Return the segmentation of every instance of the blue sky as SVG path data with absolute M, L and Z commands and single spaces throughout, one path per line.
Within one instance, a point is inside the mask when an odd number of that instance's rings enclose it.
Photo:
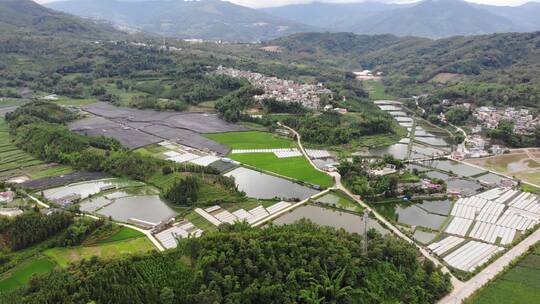
M 312 0 L 228 0 L 231 2 L 242 5 L 255 8 L 262 7 L 278 6 L 290 4 L 306 3 L 315 2 Z M 532 0 L 467 0 L 471 2 L 494 5 L 510 5 L 514 6 L 523 4 Z M 398 3 L 404 3 L 417 2 L 413 0 L 370 0 L 370 1 Z M 337 3 L 352 2 L 363 2 L 356 0 L 316 0 L 319 2 Z M 59 0 L 35 0 L 36 2 L 41 3 L 51 2 Z M 539 0 L 535 0 L 538 2 Z

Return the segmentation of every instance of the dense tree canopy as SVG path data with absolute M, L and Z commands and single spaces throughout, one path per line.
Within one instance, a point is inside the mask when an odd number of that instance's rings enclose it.
M 12 298 L 20 303 L 129 303 L 233 303 L 423 303 L 434 303 L 449 291 L 451 285 L 448 275 L 444 275 L 431 261 L 420 259 L 418 252 L 414 246 L 393 237 L 383 237 L 375 231 L 369 232 L 368 251 L 364 256 L 361 248 L 362 238 L 358 235 L 321 227 L 304 222 L 295 225 L 254 229 L 242 224 L 223 228 L 217 232 L 210 232 L 197 239 L 183 239 L 176 250 L 108 262 L 92 260 L 75 265 L 66 270 L 56 271 L 46 276 L 33 280 L 28 288 L 17 292 Z

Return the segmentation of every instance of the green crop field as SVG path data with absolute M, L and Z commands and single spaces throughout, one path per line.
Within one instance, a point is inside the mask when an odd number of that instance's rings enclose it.
M 325 195 L 316 199 L 315 202 L 321 204 L 330 206 L 334 208 L 342 209 L 350 211 L 359 213 L 363 211 L 363 207 L 354 201 L 344 193 L 340 191 L 333 191 Z
M 116 233 L 109 237 L 99 241 L 97 242 L 102 244 L 112 242 L 122 241 L 135 238 L 144 237 L 144 234 L 136 230 L 129 228 L 125 227 L 121 227 Z
M 540 303 L 540 245 L 536 245 L 536 251 L 531 253 L 516 265 L 479 292 L 466 301 L 467 304 L 481 304 L 502 303 L 507 304 Z
M 17 267 L 12 271 L 10 272 L 8 276 L 3 279 L 0 279 L 0 292 L 12 291 L 24 285 L 29 281 L 33 274 L 44 274 L 49 272 L 57 265 L 49 259 L 45 257 L 40 257 L 42 258 L 34 259 Z
M 123 255 L 130 254 L 145 253 L 154 250 L 154 247 L 146 237 L 125 239 L 120 241 L 103 243 L 95 246 L 80 246 L 65 248 L 54 248 L 45 250 L 44 254 L 56 262 L 62 267 L 67 267 L 71 263 L 97 256 L 103 259 L 109 259 L 118 257 Z
M 272 153 L 250 153 L 248 154 L 230 154 L 231 158 L 244 164 L 258 168 L 262 170 L 270 172 L 297 180 L 306 182 L 324 187 L 329 187 L 333 185 L 333 181 L 331 177 L 324 173 L 318 171 L 313 168 L 306 158 L 302 157 L 279 158 Z
M 391 100 L 396 98 L 386 93 L 385 90 L 384 86 L 381 81 L 371 80 L 367 80 L 363 82 L 364 84 L 365 89 L 369 92 L 370 99 L 375 100 Z
M 9 171 L 15 170 L 32 166 L 41 164 L 42 162 L 38 160 L 21 150 L 16 147 L 12 142 L 9 135 L 8 129 L 8 125 L 4 119 L 0 118 L 0 159 L 2 160 L 0 164 L 0 176 L 9 176 Z
M 285 148 L 295 147 L 295 143 L 290 139 L 282 137 L 267 132 L 251 131 L 249 132 L 237 132 L 223 133 L 205 134 L 206 137 L 217 142 L 227 145 L 232 149 L 262 149 Z
M 17 148 L 11 140 L 9 134 L 8 125 L 4 119 L 0 118 L 0 177 L 4 177 L 7 178 L 15 176 L 26 175 L 33 179 L 37 179 L 45 177 L 62 175 L 74 171 L 70 168 L 65 166 L 45 164 L 41 161 L 33 157 L 27 153 Z

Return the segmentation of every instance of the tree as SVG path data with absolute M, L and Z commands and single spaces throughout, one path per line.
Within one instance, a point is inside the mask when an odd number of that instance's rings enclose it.
M 195 204 L 197 200 L 198 196 L 198 192 L 200 187 L 200 182 L 198 178 L 193 176 L 189 176 L 185 178 L 178 181 L 171 187 L 166 191 L 164 197 L 168 200 L 179 205 L 190 206 Z

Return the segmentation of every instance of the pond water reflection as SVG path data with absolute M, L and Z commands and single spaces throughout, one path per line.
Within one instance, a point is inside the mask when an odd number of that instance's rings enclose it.
M 360 234 L 364 232 L 364 223 L 361 216 L 345 212 L 343 212 L 312 205 L 304 205 L 274 220 L 274 223 L 278 225 L 291 224 L 303 218 L 308 219 L 319 225 L 333 227 L 339 229 L 341 228 L 352 233 L 358 233 Z M 368 219 L 367 226 L 368 230 L 372 228 L 383 234 L 387 234 L 389 232 L 381 226 L 378 222 L 372 219 Z
M 247 196 L 262 199 L 271 199 L 276 197 L 280 198 L 289 199 L 297 198 L 303 200 L 314 195 L 319 192 L 306 186 L 303 186 L 282 178 L 277 177 L 242 167 L 240 167 L 224 175 L 234 177 L 239 189 L 247 194 Z

